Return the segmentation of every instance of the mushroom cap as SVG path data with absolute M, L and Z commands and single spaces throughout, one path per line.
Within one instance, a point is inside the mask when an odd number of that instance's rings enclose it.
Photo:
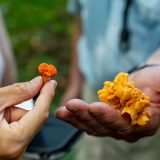
M 57 70 L 55 66 L 50 64 L 44 63 L 43 63 L 39 65 L 38 68 L 39 73 L 43 74 L 42 75 L 42 76 L 51 77 L 55 76 L 57 74 Z

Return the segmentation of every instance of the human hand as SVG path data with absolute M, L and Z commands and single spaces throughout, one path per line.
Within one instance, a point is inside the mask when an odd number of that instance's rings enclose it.
M 29 82 L 13 84 L 13 85 L 1 88 L 0 91 L 0 147 L 0 159 L 10 160 L 13 159 L 22 159 L 24 153 L 28 145 L 37 132 L 39 131 L 47 119 L 48 115 L 49 115 L 49 111 L 55 91 L 56 83 L 55 81 L 51 81 L 47 82 L 43 87 L 43 84 L 42 77 L 38 77 Z M 34 108 L 30 111 L 27 112 L 21 109 L 17 108 L 13 108 L 11 107 L 29 99 L 33 98 L 39 91 L 41 93 L 40 94 L 35 103 L 35 104 Z
M 84 131 L 90 135 L 99 136 L 109 136 L 118 139 L 123 139 L 130 142 L 134 142 L 143 137 L 153 135 L 157 130 L 159 126 L 160 120 L 160 115 L 159 117 L 160 111 L 160 86 L 158 85 L 160 81 L 160 67 L 149 67 L 151 68 L 146 68 L 142 70 L 137 71 L 130 75 L 130 80 L 133 80 L 137 84 L 136 87 L 140 88 L 144 93 L 150 97 L 151 101 L 150 106 L 148 106 L 148 110 L 150 111 L 152 115 L 149 120 L 148 124 L 144 126 L 131 126 L 127 118 L 121 117 L 120 112 L 112 108 L 108 105 L 104 103 L 99 102 L 91 103 L 93 104 L 88 104 L 80 100 L 73 100 L 69 101 L 66 105 L 58 109 L 55 114 L 57 118 L 61 119 L 67 122 Z

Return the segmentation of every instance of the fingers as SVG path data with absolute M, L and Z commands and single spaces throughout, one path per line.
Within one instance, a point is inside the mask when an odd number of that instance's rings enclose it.
M 81 130 L 88 132 L 93 132 L 91 131 L 92 129 L 88 127 L 85 123 L 80 123 L 72 112 L 68 110 L 65 106 L 63 106 L 56 110 L 55 115 L 56 117 L 64 121 L 69 123 L 75 127 L 80 129 Z
M 87 120 L 88 118 L 88 121 L 90 116 L 88 110 L 89 104 L 81 100 L 77 99 L 75 99 L 68 101 L 68 103 L 66 104 L 66 108 L 71 112 L 78 118 L 83 121 L 83 120 Z
M 10 123 L 20 120 L 22 116 L 23 117 L 28 111 L 28 110 L 21 109 L 21 108 L 14 107 L 10 107 L 6 109 L 5 112 L 4 116 L 7 122 Z
M 131 127 L 127 121 L 123 119 L 119 112 L 116 110 L 107 105 L 107 104 L 99 102 L 94 102 L 96 103 L 92 103 L 89 107 L 89 111 L 94 118 L 101 124 L 120 134 L 126 133 L 125 134 L 127 133 L 125 132 L 129 132 L 131 131 Z
M 1 88 L 0 91 L 0 111 L 4 110 L 7 107 L 15 105 L 32 98 L 34 96 L 39 92 L 43 84 L 42 77 L 39 76 L 28 82 L 21 83 L 17 83 L 6 87 Z
M 21 118 L 19 122 L 23 127 L 24 125 L 25 132 L 24 132 L 27 138 L 28 137 L 32 138 L 40 129 L 47 119 L 49 114 L 50 107 L 52 102 L 52 100 L 54 96 L 57 83 L 55 81 L 51 80 L 52 81 L 47 82 L 43 87 L 38 98 L 37 99 L 35 103 L 35 107 Z
M 96 103 L 89 104 L 83 101 L 76 99 L 69 101 L 66 106 L 61 107 L 55 112 L 55 116 L 60 119 L 65 121 L 82 130 L 86 132 L 90 135 L 99 136 L 109 136 L 118 139 L 123 139 L 130 142 L 134 142 L 138 140 L 138 139 L 147 135 L 152 135 L 154 134 L 157 128 L 158 123 L 159 125 L 160 118 L 158 118 L 159 114 L 156 109 L 158 108 L 154 107 L 154 111 L 152 106 L 151 112 L 153 116 L 151 117 L 149 122 L 147 126 L 141 127 L 135 126 L 131 126 L 130 123 L 127 118 L 121 116 L 120 112 L 111 107 L 104 103 L 98 102 L 94 102 Z M 148 131 L 152 131 L 153 132 L 148 132 Z
M 90 114 L 89 109 L 89 104 L 87 104 L 87 103 L 83 101 L 78 99 L 74 99 L 74 100 L 69 101 L 66 106 L 66 108 L 72 112 L 75 116 L 78 121 L 82 123 L 86 123 L 85 124 L 93 129 L 102 128 L 102 125 Z
M 82 109 L 83 110 L 85 110 L 87 103 L 77 105 L 77 109 L 74 105 L 74 100 L 72 100 L 68 102 L 66 106 L 61 107 L 56 110 L 55 115 L 56 117 L 60 119 L 68 122 L 69 121 L 71 116 L 74 116 L 74 112 L 75 114 L 77 111 L 77 115 L 78 113 L 78 111 Z M 70 103 L 71 105 L 73 101 L 73 106 L 70 106 Z
M 55 112 L 54 115 L 55 113 L 56 118 L 66 121 L 68 121 L 70 117 L 71 116 L 72 116 L 71 112 L 69 110 L 68 111 L 64 105 L 63 107 L 59 107 Z
M 67 104 L 66 107 L 61 107 L 55 112 L 55 116 L 60 119 L 65 121 L 71 124 L 77 128 L 78 128 L 86 132 L 90 135 L 96 135 L 103 136 L 105 135 L 106 137 L 109 131 L 109 130 L 99 123 L 95 118 L 91 116 L 88 110 L 89 106 L 90 105 L 85 102 L 81 100 L 75 99 L 74 100 L 70 100 Z
M 102 126 L 106 126 L 106 128 L 110 127 L 109 128 L 120 131 L 121 130 L 128 130 L 130 126 L 129 125 L 126 120 L 123 119 L 118 111 L 114 109 L 107 105 L 108 104 L 98 102 L 90 104 L 90 105 L 80 100 L 76 99 L 73 100 L 69 101 L 66 106 L 66 109 L 70 111 L 75 117 L 79 123 L 84 123 L 89 126 L 93 128 L 101 128 Z M 66 117 L 60 117 L 60 118 L 65 120 L 66 118 L 67 120 L 69 119 L 69 115 L 67 116 L 66 114 Z
M 157 107 L 148 107 L 148 109 L 151 113 L 151 117 L 149 117 L 149 120 L 145 126 L 137 126 L 134 130 L 135 134 L 139 135 L 140 137 L 144 136 L 142 137 L 146 136 L 150 136 L 155 134 L 159 127 L 160 121 L 159 106 Z

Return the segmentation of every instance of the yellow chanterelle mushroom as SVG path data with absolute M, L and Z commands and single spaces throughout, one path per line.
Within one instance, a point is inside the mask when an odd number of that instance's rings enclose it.
M 131 125 L 136 125 L 142 126 L 146 125 L 148 121 L 151 114 L 147 109 L 147 105 L 148 106 L 150 102 L 149 97 L 145 95 L 137 88 L 135 88 L 134 83 L 133 81 L 128 81 L 128 76 L 130 76 L 126 73 L 119 73 L 115 78 L 113 82 L 107 81 L 104 84 L 104 88 L 98 91 L 99 100 L 108 104 L 112 107 L 120 111 L 122 116 L 126 116 L 127 115 L 130 117 L 131 121 Z

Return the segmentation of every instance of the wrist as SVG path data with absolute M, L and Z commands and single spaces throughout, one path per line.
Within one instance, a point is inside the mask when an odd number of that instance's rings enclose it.
M 142 63 L 141 65 L 135 66 L 128 71 L 129 75 L 130 74 L 136 71 L 146 68 L 151 67 L 155 67 L 160 66 L 160 63 Z

